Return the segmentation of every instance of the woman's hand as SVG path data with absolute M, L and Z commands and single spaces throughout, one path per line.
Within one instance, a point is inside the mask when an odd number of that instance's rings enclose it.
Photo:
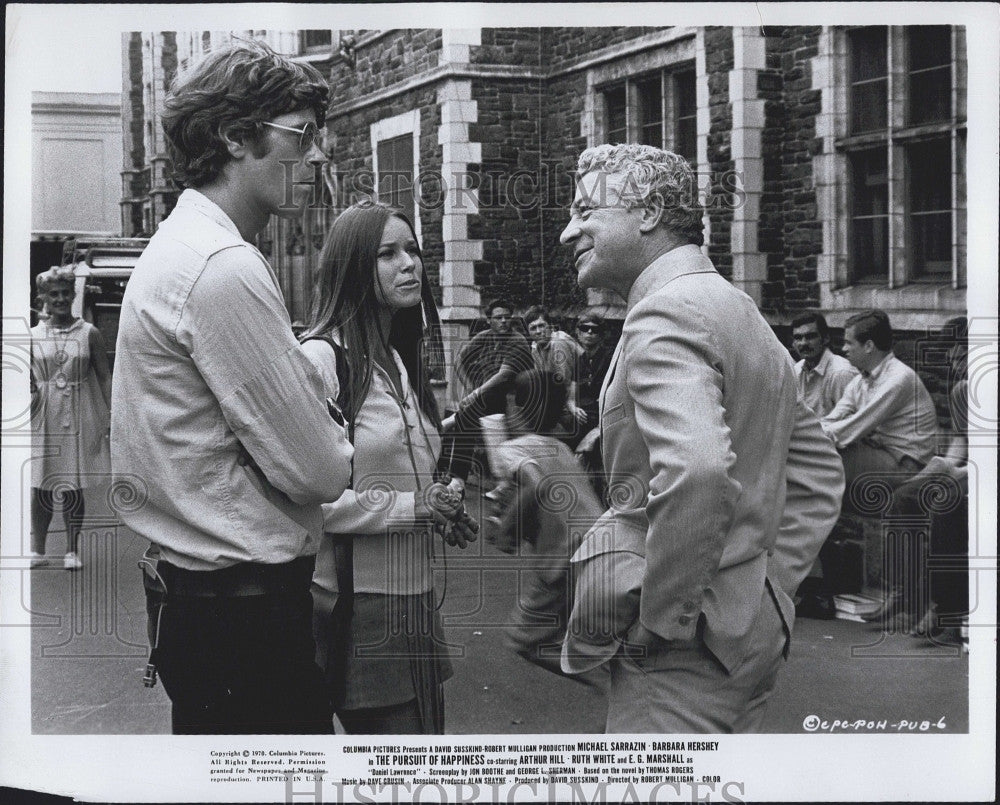
M 465 510 L 463 505 L 457 517 L 444 532 L 445 542 L 449 545 L 458 547 L 462 549 L 466 548 L 468 543 L 476 541 L 479 525 Z
M 435 483 L 416 492 L 414 497 L 415 501 L 415 515 L 418 520 L 432 519 L 440 525 L 446 525 L 455 518 L 462 507 L 462 496 L 442 483 Z
M 436 483 L 415 493 L 415 517 L 419 520 L 430 519 L 438 526 L 444 529 L 444 537 L 447 544 L 464 548 L 468 542 L 475 541 L 478 524 L 469 516 L 464 507 L 461 494 L 448 486 L 440 483 Z

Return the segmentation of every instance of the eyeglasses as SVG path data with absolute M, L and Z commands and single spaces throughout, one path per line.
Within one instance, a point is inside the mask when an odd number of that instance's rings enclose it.
M 301 151 L 305 152 L 315 144 L 322 149 L 322 141 L 321 143 L 322 132 L 314 121 L 307 121 L 301 129 L 266 121 L 264 121 L 263 125 L 280 130 L 292 132 L 299 134 L 299 147 Z
M 579 332 L 591 334 L 597 334 L 600 332 L 600 328 L 595 325 L 585 324 L 581 324 L 576 327 Z

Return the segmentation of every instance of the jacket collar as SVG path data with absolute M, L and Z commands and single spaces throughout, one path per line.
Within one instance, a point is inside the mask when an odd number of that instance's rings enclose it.
M 643 299 L 676 278 L 688 274 L 717 272 L 709 259 L 704 255 L 699 247 L 692 244 L 686 244 L 677 247 L 661 255 L 642 271 L 633 284 L 628 294 L 627 313 Z

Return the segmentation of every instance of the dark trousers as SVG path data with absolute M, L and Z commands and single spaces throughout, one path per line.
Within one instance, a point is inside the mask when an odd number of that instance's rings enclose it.
M 332 734 L 332 710 L 320 668 L 315 664 L 310 587 L 313 561 L 309 556 L 281 566 L 239 565 L 234 569 L 197 573 L 180 570 L 161 561 L 157 565 L 167 588 L 144 573 L 150 643 L 154 646 L 153 661 L 172 704 L 172 726 L 174 734 Z
M 897 539 L 887 541 L 885 564 L 899 569 L 902 577 L 902 591 L 910 611 L 919 617 L 931 602 L 937 605 L 938 614 L 945 626 L 957 625 L 969 612 L 969 540 L 967 487 L 958 481 L 949 481 L 943 476 L 933 476 L 922 483 L 910 482 L 895 490 L 891 515 L 927 518 L 929 538 L 924 540 L 917 539 L 918 529 L 898 529 Z

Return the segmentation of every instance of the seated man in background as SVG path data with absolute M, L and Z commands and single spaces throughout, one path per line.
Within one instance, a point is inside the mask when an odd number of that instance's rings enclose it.
M 882 608 L 865 619 L 871 621 L 882 621 L 886 627 L 938 642 L 961 644 L 960 625 L 969 615 L 968 562 L 968 381 L 967 377 L 968 323 L 965 317 L 956 317 L 946 322 L 940 337 L 947 349 L 951 431 L 948 445 L 941 455 L 934 455 L 923 469 L 895 490 L 891 513 L 895 516 L 929 518 L 929 535 L 917 528 L 898 529 L 885 546 L 884 567 L 895 569 L 886 579 L 886 597 Z M 936 569 L 933 565 L 934 557 L 947 557 Z M 928 512 L 927 499 L 935 501 Z
M 823 417 L 833 409 L 842 396 L 847 386 L 858 374 L 858 370 L 854 368 L 848 360 L 832 352 L 829 347 L 830 340 L 827 323 L 823 315 L 815 311 L 809 311 L 796 317 L 792 323 L 792 340 L 794 349 L 800 359 L 795 366 L 799 391 L 805 402 L 818 417 Z
M 459 403 L 459 410 L 477 417 L 504 412 L 506 404 L 506 394 L 514 378 L 521 372 L 532 368 L 534 364 L 529 343 L 525 337 L 511 328 L 512 308 L 508 302 L 499 299 L 491 302 L 486 309 L 489 328 L 475 335 L 460 351 L 457 362 L 457 370 L 459 378 L 469 390 Z
M 795 365 L 799 395 L 816 417 L 823 417 L 833 409 L 843 394 L 847 386 L 859 373 L 848 360 L 831 352 L 828 325 L 823 315 L 816 311 L 806 311 L 792 320 L 792 344 L 800 359 Z M 830 620 L 835 617 L 833 597 L 838 590 L 839 565 L 833 545 L 825 544 L 812 569 L 798 591 L 797 616 Z
M 593 311 L 588 311 L 581 315 L 577 323 L 577 339 L 582 348 L 577 371 L 577 404 L 585 414 L 584 427 L 588 430 L 599 426 L 598 414 L 600 390 L 609 367 L 613 351 L 613 345 L 606 342 L 606 328 L 603 316 Z
M 476 450 L 484 450 L 492 475 L 500 474 L 499 457 L 496 450 L 497 442 L 495 435 L 484 436 L 482 418 L 503 414 L 506 407 L 506 396 L 515 377 L 520 373 L 534 367 L 530 344 L 522 334 L 512 329 L 512 306 L 506 301 L 498 298 L 487 305 L 486 312 L 489 328 L 475 335 L 461 349 L 456 364 L 457 377 L 469 391 L 459 401 L 453 424 L 457 439 L 471 439 Z M 471 451 L 471 445 L 457 446 L 459 450 Z M 494 491 L 486 494 L 493 499 Z
M 878 475 L 894 489 L 920 471 L 934 455 L 938 428 L 935 408 L 931 396 L 915 371 L 896 358 L 892 351 L 892 330 L 888 316 L 882 310 L 870 310 L 851 317 L 846 322 L 844 352 L 849 362 L 861 372 L 847 387 L 841 399 L 830 413 L 821 419 L 821 425 L 841 453 L 847 481 L 847 503 L 861 490 L 852 488 L 856 479 L 864 475 Z
M 564 441 L 574 445 L 584 433 L 580 430 L 586 415 L 578 408 L 576 400 L 577 394 L 576 379 L 577 361 L 582 349 L 569 335 L 553 327 L 548 313 L 542 306 L 533 306 L 526 312 L 524 319 L 531 342 L 531 351 L 535 368 L 542 372 L 550 373 L 556 383 L 564 386 L 566 392 L 564 409 L 559 418 L 559 424 L 565 432 Z

